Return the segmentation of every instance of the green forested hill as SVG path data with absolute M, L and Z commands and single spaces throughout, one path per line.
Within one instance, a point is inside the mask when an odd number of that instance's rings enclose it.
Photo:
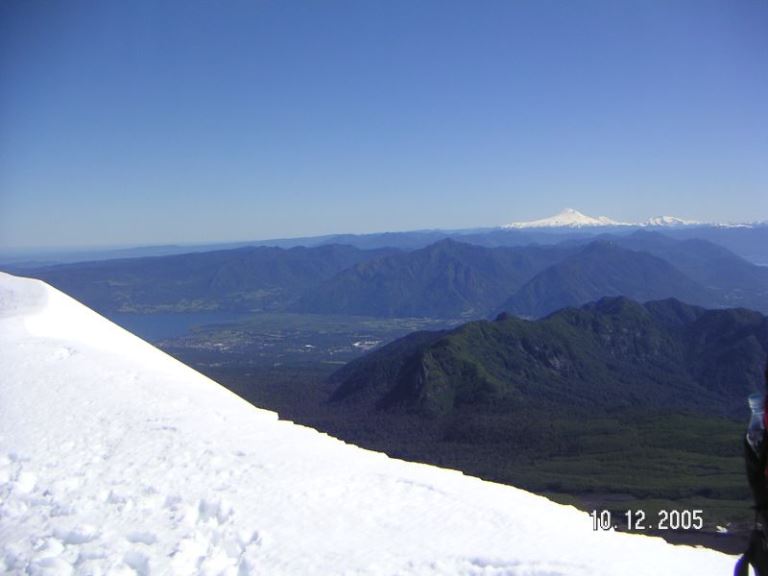
M 768 349 L 768 318 L 747 309 L 707 310 L 670 299 L 639 304 L 620 296 L 561 311 L 533 322 L 502 314 L 496 321 L 474 321 L 450 331 L 414 333 L 346 365 L 328 380 L 334 390 L 318 425 L 347 440 L 400 457 L 455 468 L 480 477 L 533 490 L 587 509 L 610 507 L 620 516 L 625 510 L 702 509 L 709 534 L 707 543 L 734 552 L 741 548 L 752 519 L 742 454 L 748 394 L 764 390 L 763 375 Z M 715 525 L 729 525 L 733 531 L 727 544 L 715 534 Z
M 762 389 L 761 372 L 768 348 L 768 323 L 762 314 L 742 309 L 707 310 L 670 300 L 640 304 L 622 297 L 605 298 L 579 309 L 564 309 L 542 320 L 528 321 L 505 315 L 494 321 L 474 321 L 447 333 L 423 334 L 398 341 L 346 366 L 333 376 L 338 385 L 333 400 L 374 399 L 376 408 L 401 409 L 445 417 L 463 406 L 478 404 L 505 405 L 509 414 L 530 409 L 568 406 L 570 410 L 605 411 L 633 408 L 664 408 L 691 409 L 722 415 L 740 411 L 746 394 Z

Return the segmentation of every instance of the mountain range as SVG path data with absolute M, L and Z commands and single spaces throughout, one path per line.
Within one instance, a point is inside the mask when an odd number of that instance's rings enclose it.
M 522 248 L 505 247 L 487 248 L 446 239 L 421 249 L 369 260 L 357 264 L 322 283 L 302 297 L 292 309 L 302 312 L 345 314 L 396 317 L 419 316 L 442 317 L 481 317 L 489 312 L 513 290 L 540 271 L 557 262 L 573 249 L 535 246 Z
M 624 234 L 639 230 L 663 231 L 667 235 L 681 239 L 696 237 L 709 240 L 723 246 L 754 263 L 768 266 L 768 221 L 734 223 L 693 221 L 671 216 L 653 217 L 638 223 L 619 222 L 603 216 L 597 217 L 588 216 L 573 209 L 567 209 L 552 217 L 526 222 L 517 222 L 503 226 L 452 230 L 439 229 L 359 234 L 336 234 L 317 236 L 203 244 L 158 245 L 95 249 L 0 249 L 0 270 L 21 271 L 59 264 L 103 260 L 173 255 L 269 246 L 288 249 L 301 246 L 310 247 L 332 244 L 350 245 L 361 249 L 396 248 L 407 251 L 422 248 L 446 238 L 483 246 L 523 246 L 531 244 L 556 244 L 569 239 L 585 239 L 607 232 Z
M 566 306 L 580 305 L 603 297 L 620 295 L 641 301 L 673 297 L 689 303 L 710 307 L 744 306 L 768 312 L 768 268 L 753 265 L 721 247 L 702 240 L 676 240 L 657 233 L 640 231 L 627 236 L 601 236 L 596 239 L 567 241 L 553 246 L 495 247 L 474 246 L 447 239 L 422 249 L 368 260 L 339 273 L 302 296 L 291 309 L 302 312 L 348 314 L 391 317 L 410 316 L 480 318 L 506 311 L 525 317 L 540 317 Z
M 641 301 L 673 297 L 686 302 L 714 308 L 741 306 L 768 312 L 768 268 L 754 265 L 712 242 L 698 239 L 679 240 L 647 230 L 625 235 L 615 234 L 569 239 L 555 245 L 484 246 L 444 239 L 420 249 L 406 251 L 390 248 L 366 250 L 340 245 L 289 248 L 253 247 L 203 253 L 68 264 L 27 270 L 28 274 L 41 278 L 85 301 L 90 306 L 102 312 L 185 312 L 205 310 L 285 310 L 303 313 L 355 315 L 382 317 L 421 317 L 463 319 L 487 318 L 505 310 L 524 317 L 540 317 L 566 306 L 577 306 L 604 296 L 620 295 Z
M 155 257 L 133 258 L 66 264 L 25 270 L 26 274 L 37 277 L 78 298 L 99 312 L 184 312 L 204 310 L 268 310 L 285 307 L 306 290 L 311 290 L 325 279 L 364 260 L 394 254 L 394 249 L 361 250 L 350 246 L 325 245 L 310 248 L 296 247 L 287 249 L 265 246 Z

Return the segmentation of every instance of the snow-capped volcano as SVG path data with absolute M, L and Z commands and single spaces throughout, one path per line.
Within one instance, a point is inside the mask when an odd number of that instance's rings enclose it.
M 607 226 L 620 226 L 625 224 L 615 221 L 603 216 L 596 217 L 592 217 L 570 208 L 568 208 L 551 217 L 532 221 L 522 222 L 517 222 L 502 226 L 505 228 L 514 228 L 518 229 L 527 228 L 559 228 L 564 227 L 573 228 Z
M 485 575 L 636 576 L 665 574 L 706 576 L 730 573 L 734 558 L 710 550 L 671 545 L 658 538 L 594 531 L 590 515 L 520 490 L 483 481 L 456 472 L 396 460 L 346 444 L 253 407 L 205 377 L 121 329 L 46 284 L 0 273 L 0 572 L 6 574 L 245 575 Z

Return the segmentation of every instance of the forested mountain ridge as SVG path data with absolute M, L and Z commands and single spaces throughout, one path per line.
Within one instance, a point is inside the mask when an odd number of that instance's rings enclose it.
M 691 409 L 724 415 L 741 412 L 746 394 L 762 389 L 762 371 L 768 349 L 768 320 L 759 313 L 743 309 L 707 310 L 670 299 L 643 305 L 622 297 L 606 298 L 578 309 L 567 308 L 535 322 L 504 315 L 495 321 L 473 321 L 447 333 L 422 333 L 397 341 L 347 365 L 331 377 L 338 386 L 331 400 L 364 403 L 372 409 L 402 410 L 443 417 L 470 405 L 504 405 L 510 418 L 526 410 L 568 406 L 569 410 L 607 411 L 636 408 L 666 408 Z
M 489 314 L 498 303 L 537 272 L 560 260 L 571 252 L 570 248 L 531 246 L 514 248 L 506 247 L 488 248 L 446 239 L 421 249 L 365 261 L 341 272 L 314 290 L 305 294 L 293 309 L 298 311 L 318 313 L 336 313 L 396 317 L 416 316 L 477 318 Z

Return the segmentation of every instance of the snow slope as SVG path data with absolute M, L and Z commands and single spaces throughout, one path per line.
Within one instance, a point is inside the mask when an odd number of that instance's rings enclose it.
M 718 575 L 730 573 L 734 558 L 709 550 L 672 546 L 657 538 L 592 531 L 589 515 L 514 488 L 497 485 L 438 468 L 399 461 L 346 444 L 253 407 L 210 380 L 112 324 L 65 295 L 40 282 L 0 274 L 0 572 L 14 574 L 109 574 L 412 575 L 554 576 L 559 575 Z

